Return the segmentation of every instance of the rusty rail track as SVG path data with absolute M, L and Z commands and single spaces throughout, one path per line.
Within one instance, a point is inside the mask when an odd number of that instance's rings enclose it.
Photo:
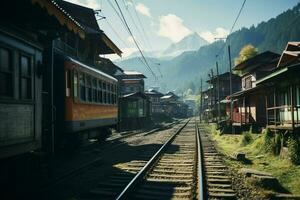
M 189 120 L 181 126 L 149 160 L 148 162 L 144 161 L 137 161 L 131 162 L 125 167 L 125 171 L 112 176 L 109 182 L 103 183 L 99 183 L 97 188 L 91 191 L 91 195 L 89 199 L 118 199 L 116 200 L 126 199 L 204 199 L 203 193 L 202 172 L 202 167 L 200 143 L 200 137 L 198 133 L 198 129 L 195 122 Z M 148 156 L 146 151 L 140 156 L 143 159 Z M 115 192 L 119 190 L 119 194 Z
M 204 125 L 199 125 L 199 133 L 201 140 L 203 164 L 203 176 L 205 180 L 204 184 L 206 189 L 205 192 L 205 197 L 208 199 L 236 199 L 236 194 L 232 187 L 232 181 L 231 176 L 227 167 L 224 163 L 221 156 L 218 152 L 214 146 L 214 143 L 210 139 L 208 135 L 208 131 L 204 127 Z
M 41 193 L 46 191 L 57 184 L 64 181 L 73 176 L 77 176 L 75 175 L 78 174 L 83 170 L 102 160 L 104 156 L 100 156 L 88 162 L 84 163 L 69 171 L 60 176 L 56 177 L 55 178 L 50 180 L 45 184 L 41 186 Z M 156 128 L 148 132 L 143 133 L 141 132 L 137 132 L 128 134 L 109 140 L 109 142 L 111 142 L 110 150 L 113 149 L 117 148 L 122 145 L 126 144 L 126 142 L 120 142 L 119 140 L 132 137 L 136 135 L 147 135 L 156 132 L 166 129 L 170 128 L 173 126 L 177 125 L 177 124 L 182 122 L 182 120 L 180 120 L 167 125 L 160 128 Z M 113 143 L 116 141 L 118 141 L 118 143 Z M 144 152 L 145 154 L 148 152 Z

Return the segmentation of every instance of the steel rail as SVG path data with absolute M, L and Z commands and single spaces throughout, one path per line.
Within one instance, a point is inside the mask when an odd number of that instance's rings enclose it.
M 105 155 L 104 154 L 92 160 L 82 164 L 80 166 L 68 171 L 60 176 L 57 177 L 42 185 L 40 189 L 40 192 L 44 192 L 55 185 L 66 180 L 66 179 L 71 177 L 82 170 L 87 168 L 97 162 L 101 160 L 102 160 Z M 142 135 L 147 135 L 151 133 L 162 131 L 162 130 L 170 128 L 175 125 L 181 122 L 182 121 L 176 121 L 178 122 L 174 122 L 166 126 L 159 128 L 154 129 Z M 137 132 L 139 133 L 134 133 L 128 134 L 111 140 L 108 142 L 113 142 L 118 140 L 128 138 L 142 133 L 143 132 Z M 126 144 L 126 142 L 121 142 L 117 144 L 111 144 L 113 145 L 109 146 L 113 150 L 122 145 Z
M 196 118 L 195 120 L 196 135 L 197 139 L 197 160 L 198 158 L 197 163 L 197 168 L 198 172 L 197 174 L 198 186 L 197 190 L 198 196 L 198 200 L 204 200 L 204 187 L 203 182 L 204 184 L 203 173 L 203 165 L 202 146 L 200 140 L 200 134 Z
M 146 164 L 135 176 L 127 185 L 123 190 L 117 197 L 116 200 L 126 199 L 126 198 L 130 193 L 136 185 L 138 182 L 142 180 L 144 176 L 153 165 L 159 158 L 159 157 L 165 149 L 175 138 L 189 122 L 191 120 L 188 120 L 185 124 L 176 131 L 164 144 L 151 158 Z

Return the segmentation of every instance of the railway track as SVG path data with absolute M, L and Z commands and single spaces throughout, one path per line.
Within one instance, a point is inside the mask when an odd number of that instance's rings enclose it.
M 81 171 L 91 166 L 92 166 L 103 159 L 103 155 L 88 162 L 84 163 L 69 171 L 51 180 L 47 183 L 41 187 L 41 192 L 44 192 L 48 190 L 55 185 L 60 183 L 73 176 L 76 176 L 76 174 L 80 174 Z M 112 138 L 107 141 L 110 142 L 109 150 L 115 149 L 122 145 L 125 145 L 126 143 L 125 141 L 121 141 L 121 140 L 132 137 L 138 135 L 142 136 L 145 135 L 145 136 L 162 130 L 170 128 L 182 122 L 182 120 L 178 120 L 180 121 L 177 121 L 167 125 L 160 128 L 156 128 L 150 131 L 144 133 L 140 132 L 135 132 L 117 137 Z M 147 158 L 147 151 L 142 154 L 141 153 L 141 158 L 146 159 L 151 155 L 153 155 L 148 152 L 149 154 Z M 104 155 L 105 154 L 105 150 L 103 150 Z
M 231 177 L 229 171 L 227 167 L 223 162 L 222 157 L 215 148 L 213 143 L 208 136 L 207 130 L 204 127 L 204 125 L 200 125 L 199 130 L 201 141 L 202 151 L 203 171 L 204 175 L 206 182 L 205 180 L 206 195 L 208 199 L 236 199 L 236 194 L 232 187 L 232 182 Z
M 142 152 L 137 160 L 118 166 L 122 171 L 114 174 L 110 177 L 108 182 L 99 182 L 97 186 L 93 189 L 90 192 L 87 199 L 198 199 L 203 199 L 202 194 L 202 183 L 198 184 L 198 177 L 202 176 L 198 168 L 201 163 L 198 163 L 199 149 L 199 140 L 194 121 L 187 121 L 178 129 L 156 153 L 150 152 Z

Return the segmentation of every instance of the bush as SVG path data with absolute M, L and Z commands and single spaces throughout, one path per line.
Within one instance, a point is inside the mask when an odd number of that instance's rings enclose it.
M 245 146 L 251 143 L 253 140 L 252 136 L 250 132 L 243 132 L 242 138 L 241 141 L 241 145 L 244 146 Z
M 267 153 L 274 153 L 276 148 L 275 147 L 274 134 L 272 134 L 272 133 L 267 127 L 263 132 L 263 147 L 262 145 L 263 150 Z
M 291 161 L 294 164 L 298 164 L 296 165 L 300 164 L 300 145 L 299 138 L 295 137 L 296 136 L 291 136 L 288 140 L 287 145 L 288 143 L 288 148 L 289 152 L 288 150 L 289 157 Z

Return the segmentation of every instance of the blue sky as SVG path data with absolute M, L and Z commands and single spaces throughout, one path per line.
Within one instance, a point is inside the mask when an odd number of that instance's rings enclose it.
M 118 0 L 127 21 L 135 37 L 143 50 L 149 51 L 154 50 L 161 50 L 167 48 L 171 43 L 175 42 L 192 33 L 196 32 L 209 42 L 213 42 L 213 37 L 225 37 L 228 33 L 239 10 L 244 0 Z M 124 51 L 124 57 L 137 50 L 136 49 L 132 39 L 129 35 L 109 3 L 110 1 L 116 8 L 115 0 L 67 0 L 72 2 L 96 9 L 102 9 L 102 14 L 106 19 L 99 20 L 99 27 Z M 274 17 L 297 4 L 300 0 L 247 0 L 242 13 L 236 25 L 234 30 L 238 30 L 242 27 L 249 27 Z M 146 36 L 141 28 L 140 21 L 146 33 Z M 139 16 L 140 22 L 137 20 L 136 14 Z M 137 25 L 138 29 L 135 27 L 134 23 Z M 134 20 L 131 19 L 130 14 Z

